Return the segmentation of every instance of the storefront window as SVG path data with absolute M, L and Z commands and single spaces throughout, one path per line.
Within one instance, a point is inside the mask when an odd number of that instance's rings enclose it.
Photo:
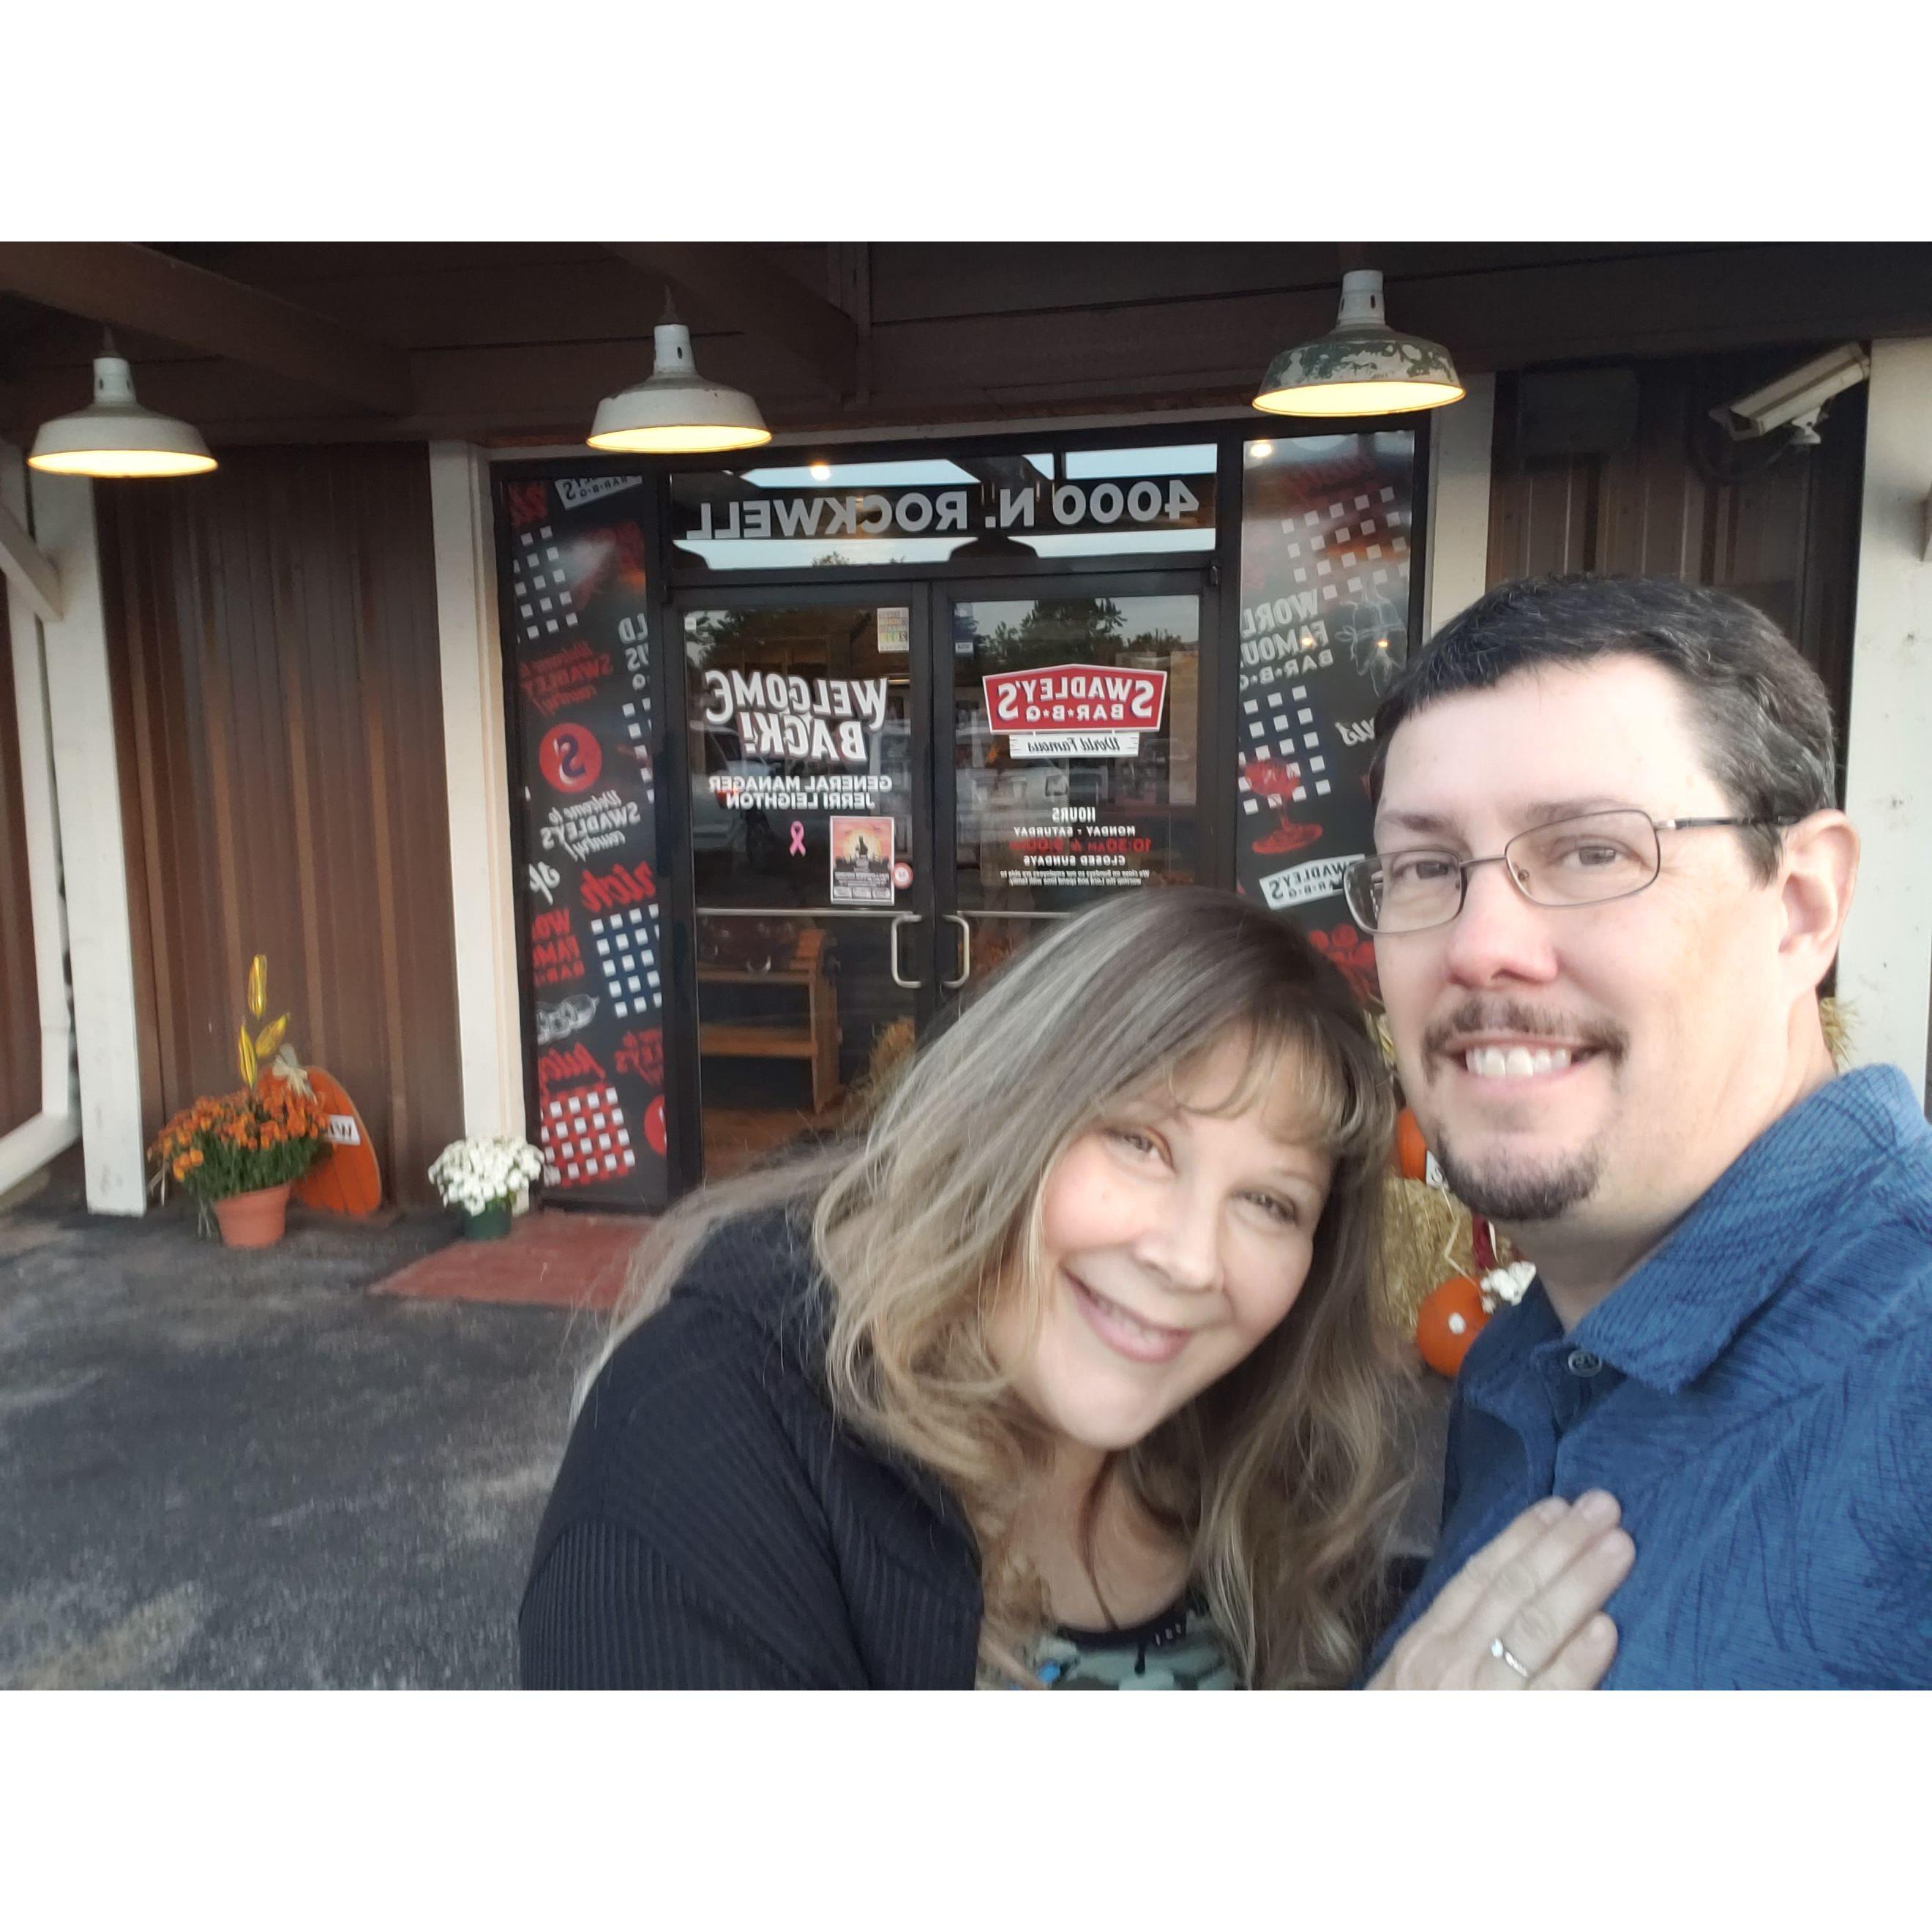
M 892 866 L 911 851 L 910 686 L 906 607 L 836 604 L 688 610 L 685 616 L 693 874 L 700 904 L 794 907 L 892 904 Z M 886 854 L 881 896 L 866 899 L 850 862 L 833 866 L 834 830 L 858 819 L 877 821 L 871 845 Z
M 1196 790 L 1200 600 L 1197 594 L 972 600 L 952 606 L 956 904 L 973 923 L 972 978 L 977 980 L 1048 924 L 1115 890 L 1190 880 L 1197 876 Z
M 1242 580 L 1235 813 L 1238 890 L 1294 918 L 1342 968 L 1364 998 L 1376 997 L 1372 944 L 1349 920 L 1340 883 L 1350 860 L 1370 850 L 1372 816 L 1366 788 L 1376 707 L 1407 655 L 1414 435 L 1400 431 L 1252 441 L 1244 446 Z
M 693 610 L 685 614 L 692 860 L 696 905 L 699 1033 L 706 1172 L 718 1179 L 802 1130 L 833 1126 L 850 1090 L 873 1081 L 911 1041 L 914 1008 L 901 960 L 901 898 L 910 884 L 914 822 L 908 610 L 904 604 L 802 604 Z
M 655 822 L 655 730 L 644 520 L 649 511 L 644 477 L 600 476 L 515 482 L 506 485 L 499 566 L 506 597 L 504 644 L 516 690 L 514 714 L 526 866 L 520 884 L 532 1010 L 528 1015 L 545 1188 L 573 1202 L 657 1210 L 668 1202 L 662 931 Z
M 1026 460 L 1052 485 L 1046 507 L 1054 524 L 1024 538 L 1028 547 L 1040 556 L 1102 558 L 1124 552 L 1199 553 L 1211 550 L 1214 540 L 1212 508 L 1217 453 L 1213 444 L 1140 448 L 1091 450 L 1029 456 Z M 1118 491 L 1127 514 L 1117 514 L 1113 506 Z M 1149 515 L 1157 496 L 1166 515 Z
M 1112 557 L 1128 553 L 1208 551 L 1214 545 L 1215 452 L 1211 444 L 962 457 L 916 460 L 776 465 L 675 474 L 671 483 L 673 566 L 682 574 L 845 566 L 875 568 L 964 559 Z

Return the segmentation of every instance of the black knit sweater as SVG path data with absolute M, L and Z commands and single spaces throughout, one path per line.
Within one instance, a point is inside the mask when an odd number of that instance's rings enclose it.
M 699 1253 L 666 1306 L 628 1336 L 598 1376 L 579 1415 L 541 1527 L 519 1620 L 520 1679 L 525 1688 L 970 1688 L 974 1678 L 982 1605 L 976 1549 L 960 1514 L 937 1481 L 860 1443 L 834 1419 L 823 1384 L 825 1310 L 804 1230 L 775 1212 L 725 1224 Z

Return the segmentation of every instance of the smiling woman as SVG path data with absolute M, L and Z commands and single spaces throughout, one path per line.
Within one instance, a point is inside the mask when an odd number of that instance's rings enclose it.
M 721 1187 L 668 1215 L 636 1262 L 627 1312 L 587 1386 L 539 1540 L 520 1621 L 523 1679 L 531 1686 L 938 1688 L 973 1685 L 1317 1686 L 1348 1683 L 1384 1615 L 1384 1542 L 1401 1497 L 1398 1382 L 1378 1328 L 1371 1270 L 1391 1114 L 1386 1073 L 1342 976 L 1293 929 L 1229 896 L 1185 886 L 1122 896 L 1072 921 L 1020 957 L 909 1066 L 860 1135 Z M 1590 1682 L 1610 1655 L 1590 1618 L 1603 1594 L 1570 1559 L 1609 1530 L 1605 1522 L 1551 1544 L 1575 1604 L 1549 1622 L 1558 1640 L 1532 1664 Z M 1425 1619 L 1400 1666 L 1412 1682 L 1481 1664 L 1501 1688 L 1528 1679 L 1522 1666 Z

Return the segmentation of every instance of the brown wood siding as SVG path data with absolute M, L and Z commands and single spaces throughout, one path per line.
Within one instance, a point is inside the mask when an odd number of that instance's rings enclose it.
M 1802 349 L 1760 354 L 1639 363 L 1639 426 L 1630 447 L 1610 455 L 1526 460 L 1517 450 L 1516 376 L 1498 377 L 1487 577 L 1491 586 L 1518 577 L 1567 571 L 1669 574 L 1733 590 L 1782 626 L 1824 678 L 1838 722 L 1841 789 L 1844 738 L 1848 708 L 1866 402 L 1862 386 L 1834 399 L 1818 448 L 1791 448 L 1756 472 L 1726 483 L 1708 472 L 1713 444 L 1704 440 L 1701 465 L 1690 441 L 1711 406 L 1754 388 L 1808 352 Z M 1766 461 L 1767 442 L 1717 447 L 1717 458 L 1747 471 Z
M 426 1166 L 462 1126 L 438 647 L 427 456 L 420 446 L 232 452 L 213 478 L 178 484 L 107 484 L 99 488 L 104 583 L 115 674 L 142 1036 L 143 1116 L 148 1130 L 200 1093 L 232 1090 L 250 958 L 267 954 L 271 1015 L 288 1010 L 297 1050 L 344 1083 L 369 1126 L 389 1197 L 410 1205 L 432 1200 Z
M 38 1015 L 38 991 L 26 848 L 16 702 L 4 583 L 0 583 L 0 1136 L 38 1115 L 41 1105 L 41 1045 Z

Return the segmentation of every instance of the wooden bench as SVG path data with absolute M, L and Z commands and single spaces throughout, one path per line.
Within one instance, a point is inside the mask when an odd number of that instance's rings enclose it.
M 790 1026 L 743 1020 L 700 1023 L 700 1054 L 718 1058 L 798 1059 L 810 1063 L 814 1112 L 821 1112 L 838 1099 L 842 1089 L 837 1067 L 840 1036 L 835 990 L 825 970 L 829 948 L 824 930 L 811 928 L 800 931 L 792 957 L 764 973 L 716 964 L 700 964 L 697 974 L 700 985 L 736 985 L 801 988 L 806 996 L 802 1024 Z

